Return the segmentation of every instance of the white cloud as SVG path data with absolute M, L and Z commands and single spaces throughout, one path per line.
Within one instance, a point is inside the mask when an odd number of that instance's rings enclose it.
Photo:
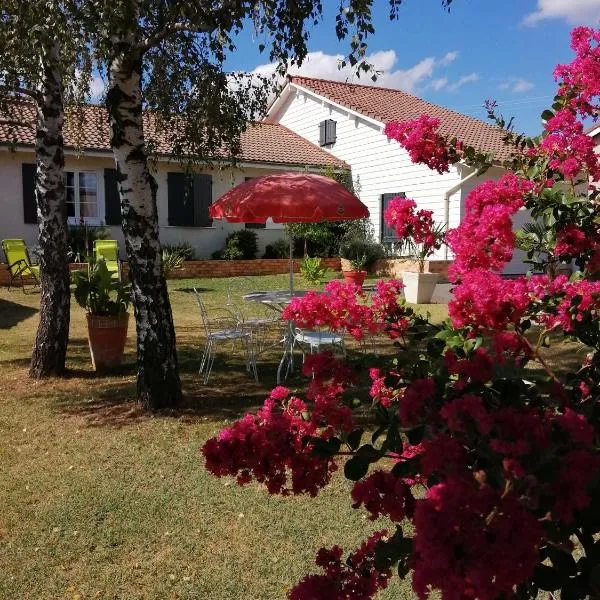
M 105 89 L 105 83 L 100 76 L 96 75 L 91 79 L 90 84 L 90 97 L 93 102 L 97 102 L 102 99 Z
M 594 24 L 600 17 L 600 0 L 537 0 L 537 10 L 524 18 L 523 24 L 532 26 L 543 20 L 550 19 L 562 19 L 573 25 L 585 23 Z
M 446 82 L 439 83 L 443 78 L 430 81 L 435 72 L 441 67 L 446 67 L 457 59 L 458 51 L 447 52 L 442 58 L 430 57 L 424 58 L 411 67 L 404 69 L 397 68 L 398 57 L 394 49 L 371 53 L 366 59 L 378 73 L 377 81 L 373 82 L 367 75 L 362 74 L 360 79 L 354 77 L 356 70 L 348 66 L 339 68 L 343 55 L 332 55 L 319 51 L 309 53 L 301 67 L 291 66 L 288 73 L 292 75 L 301 75 L 338 81 L 351 81 L 375 86 L 396 88 L 412 93 L 423 87 L 430 87 L 436 91 L 442 88 Z M 264 64 L 257 66 L 252 72 L 256 74 L 267 75 L 274 72 L 275 64 Z
M 522 77 L 511 77 L 500 83 L 498 86 L 499 89 L 504 90 L 510 91 L 513 93 L 523 93 L 531 90 L 535 87 L 533 83 L 529 81 Z
M 428 88 L 432 89 L 435 91 L 439 91 L 445 87 L 448 82 L 448 78 L 444 77 L 440 78 L 438 78 L 431 81 L 431 82 L 428 86 Z
M 448 90 L 453 92 L 457 90 L 466 84 L 475 82 L 481 79 L 477 73 L 472 73 L 461 77 L 454 83 L 446 87 Z

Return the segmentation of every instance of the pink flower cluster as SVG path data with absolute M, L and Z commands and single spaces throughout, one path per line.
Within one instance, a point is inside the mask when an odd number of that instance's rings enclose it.
M 427 256 L 441 246 L 441 242 L 435 234 L 434 229 L 433 212 L 429 210 L 415 210 L 417 205 L 414 200 L 396 197 L 390 200 L 384 212 L 384 217 L 386 224 L 395 230 L 398 239 L 404 240 L 412 239 L 415 244 L 423 246 Z
M 577 27 L 571 33 L 571 46 L 577 55 L 570 64 L 556 66 L 554 75 L 561 87 L 558 93 L 570 98 L 570 105 L 584 116 L 593 115 L 600 107 L 598 100 L 600 93 L 600 31 L 589 27 Z
M 311 329 L 325 328 L 335 331 L 345 331 L 357 340 L 363 340 L 365 333 L 373 334 L 384 331 L 392 338 L 400 337 L 408 325 L 405 307 L 399 295 L 404 285 L 398 280 L 378 281 L 370 304 L 366 303 L 365 291 L 353 284 L 334 280 L 325 286 L 323 293 L 310 291 L 302 297 L 294 298 L 284 311 L 282 317 L 293 322 L 298 328 Z
M 546 135 L 538 148 L 532 148 L 529 152 L 530 156 L 540 153 L 550 159 L 549 168 L 560 172 L 567 179 L 572 180 L 578 178 L 584 167 L 592 178 L 597 181 L 600 176 L 600 165 L 594 149 L 595 141 L 584 132 L 583 123 L 578 120 L 573 109 L 562 109 L 545 123 Z
M 346 283 L 338 280 L 334 280 L 325 285 L 323 294 L 312 291 L 307 292 L 303 297 L 294 297 L 283 313 L 284 319 L 293 321 L 297 327 L 310 330 L 322 328 L 326 328 L 336 332 L 345 331 L 358 340 L 362 339 L 365 332 L 376 333 L 381 327 L 374 318 L 373 312 L 368 305 L 364 303 L 365 292 L 361 288 L 351 283 Z
M 543 531 L 540 524 L 519 502 L 514 494 L 501 495 L 488 486 L 479 487 L 476 483 L 450 477 L 446 481 L 431 488 L 425 500 L 418 502 L 415 513 L 415 565 L 413 577 L 413 588 L 421 599 L 428 598 L 430 587 L 441 590 L 443 600 L 474 598 L 481 600 L 495 600 L 503 595 L 512 596 L 513 588 L 531 576 L 539 561 L 538 548 L 543 538 Z
M 415 501 L 408 485 L 389 471 L 377 470 L 355 484 L 352 490 L 353 508 L 364 507 L 369 514 L 373 521 L 382 515 L 399 524 L 405 517 L 412 517 Z
M 306 437 L 319 435 L 317 422 L 303 418 L 308 409 L 304 402 L 296 398 L 287 399 L 288 393 L 285 388 L 277 387 L 256 414 L 248 414 L 228 428 L 222 430 L 216 438 L 209 439 L 202 448 L 207 470 L 217 476 L 237 476 L 238 484 L 243 485 L 253 479 L 265 484 L 270 493 L 288 495 L 291 491 L 295 494 L 307 493 L 313 496 L 330 480 L 332 474 L 338 467 L 332 458 L 317 457 L 312 452 L 312 445 L 304 442 Z M 291 488 L 286 486 L 291 478 Z M 320 435 L 326 439 L 326 432 Z
M 321 575 L 308 575 L 292 589 L 289 595 L 289 600 L 368 600 L 387 587 L 391 574 L 389 569 L 380 571 L 375 568 L 375 549 L 377 545 L 387 534 L 385 530 L 374 534 L 355 551 L 346 561 L 342 562 L 343 550 L 338 546 L 328 549 L 323 548 L 317 553 L 316 564 L 325 572 Z
M 416 163 L 421 163 L 441 173 L 448 172 L 451 158 L 445 138 L 438 133 L 440 120 L 423 115 L 416 119 L 404 122 L 390 122 L 385 125 L 384 132 L 387 137 L 397 141 L 407 150 L 412 161 Z
M 591 244 L 585 233 L 574 224 L 570 224 L 565 227 L 557 231 L 556 237 L 557 241 L 554 251 L 555 256 L 560 257 L 574 257 L 584 252 L 589 249 Z
M 463 274 L 474 269 L 500 271 L 512 257 L 515 241 L 512 222 L 513 215 L 524 205 L 526 195 L 532 191 L 533 184 L 511 173 L 506 173 L 497 181 L 487 181 L 473 189 L 467 196 L 465 201 L 466 215 L 457 228 L 447 233 L 447 241 L 455 256 L 450 275 L 457 279 Z

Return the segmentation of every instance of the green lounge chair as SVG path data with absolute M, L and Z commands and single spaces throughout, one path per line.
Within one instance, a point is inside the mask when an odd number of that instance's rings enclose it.
M 118 256 L 119 252 L 118 240 L 94 240 L 94 258 L 97 262 L 98 258 L 103 258 L 110 274 L 112 279 L 121 280 L 121 268 Z
M 2 241 L 2 246 L 6 259 L 10 278 L 8 286 L 9 291 L 14 282 L 19 280 L 24 292 L 26 282 L 32 283 L 33 286 L 39 286 L 39 278 L 40 266 L 32 264 L 25 243 L 23 239 L 6 239 Z

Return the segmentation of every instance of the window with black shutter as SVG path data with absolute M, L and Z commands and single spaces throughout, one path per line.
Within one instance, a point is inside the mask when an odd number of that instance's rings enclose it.
M 336 141 L 336 121 L 330 119 L 322 121 L 319 125 L 319 142 L 320 146 L 325 146 L 334 144 Z
M 248 229 L 265 229 L 266 227 L 266 222 L 264 223 L 245 223 L 245 228 Z M 245 181 L 248 181 L 256 178 L 253 177 L 245 177 Z
M 23 209 L 24 223 L 37 224 L 37 209 L 35 193 L 35 184 L 36 170 L 37 168 L 35 163 L 22 163 L 22 189 L 23 195 L 22 199 L 23 203 Z
M 193 227 L 212 227 L 212 220 L 209 215 L 209 208 L 212 203 L 212 176 L 203 174 L 191 174 L 172 172 L 167 174 L 168 194 L 168 224 L 172 226 Z
M 386 209 L 390 200 L 397 197 L 405 198 L 406 194 L 403 192 L 399 192 L 395 193 L 382 193 L 380 202 L 381 206 L 380 220 L 381 222 L 381 243 L 391 243 L 397 241 L 397 236 L 395 230 L 387 225 L 384 218 L 384 212 Z

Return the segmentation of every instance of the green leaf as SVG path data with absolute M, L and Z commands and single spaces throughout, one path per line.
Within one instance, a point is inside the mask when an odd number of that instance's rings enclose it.
M 370 462 L 364 457 L 356 455 L 347 461 L 344 467 L 344 473 L 346 478 L 352 481 L 357 481 L 363 478 L 367 473 Z
M 563 577 L 559 571 L 552 567 L 541 564 L 535 568 L 533 580 L 540 589 L 547 591 L 554 591 L 560 589 L 563 582 Z
M 347 438 L 347 442 L 351 449 L 355 450 L 359 447 L 364 430 L 361 428 L 355 430 L 348 434 Z
M 554 112 L 548 109 L 547 109 L 543 111 L 541 115 L 542 120 L 547 121 L 553 118 L 554 116 Z

